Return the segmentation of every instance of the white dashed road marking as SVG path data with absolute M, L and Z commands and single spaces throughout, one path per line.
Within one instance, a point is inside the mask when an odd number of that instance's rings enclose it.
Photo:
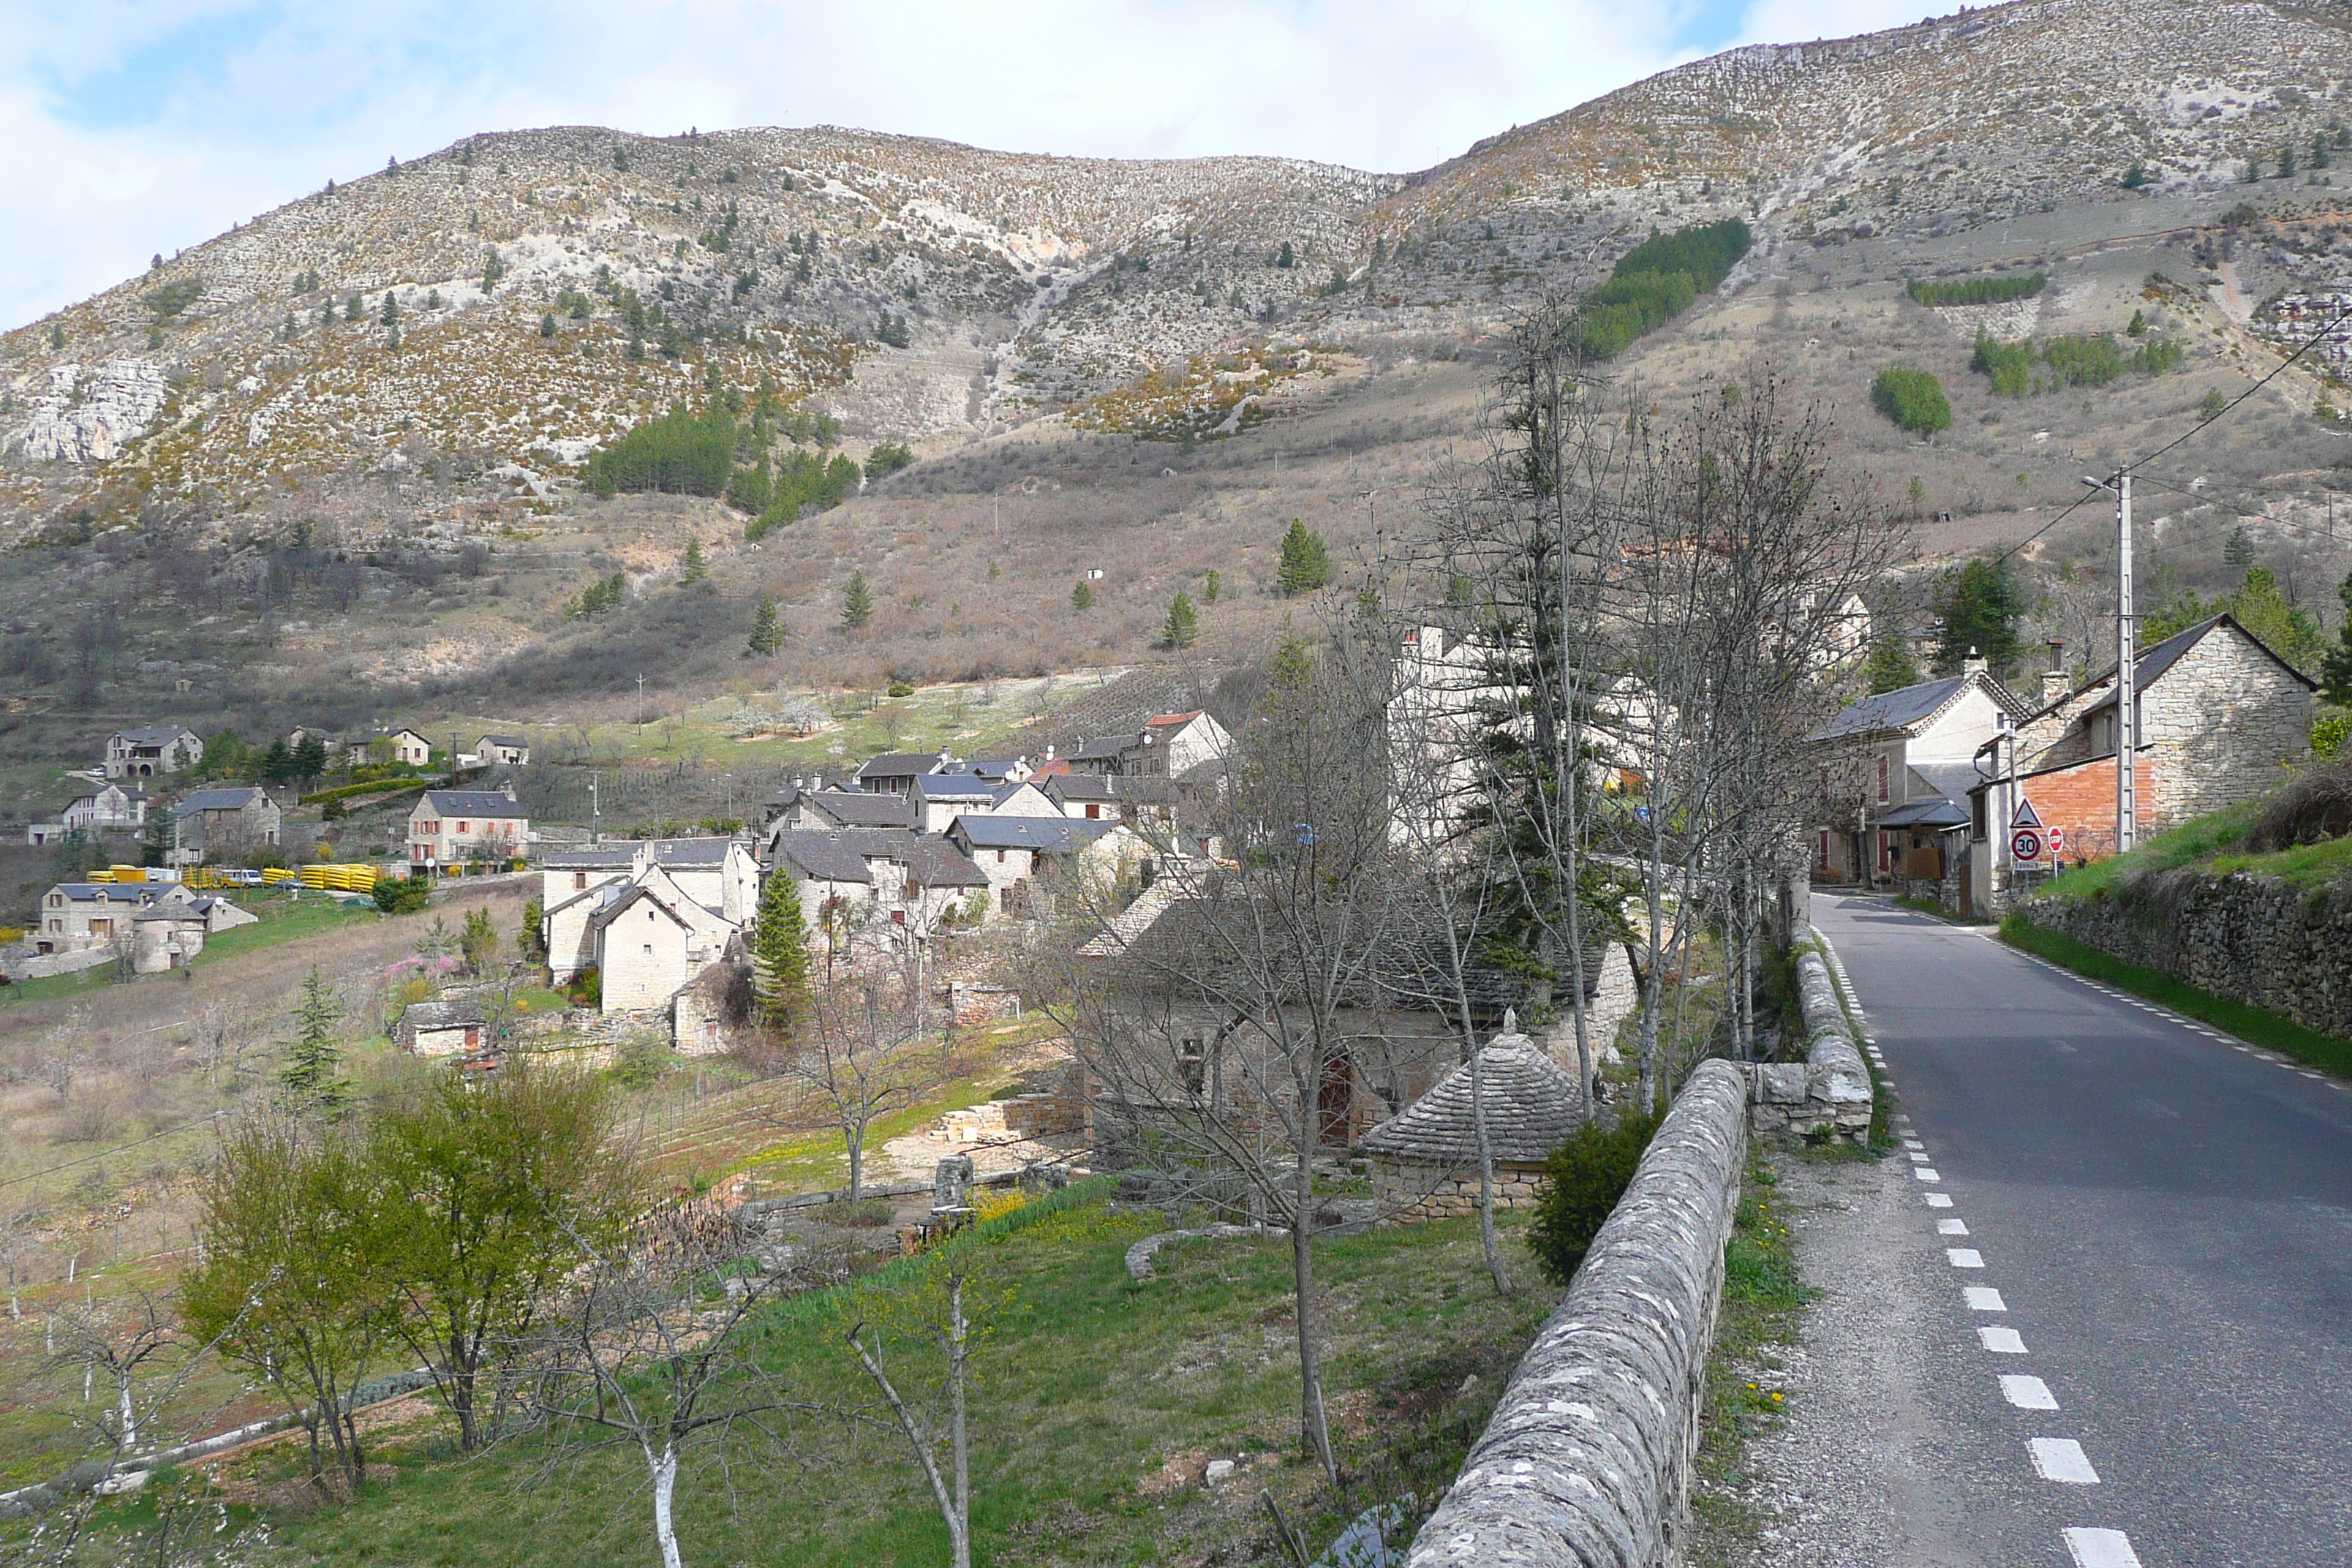
M 1927 1206 L 1937 1208 L 1948 1208 L 1952 1206 L 1953 1201 L 1949 1194 L 1939 1193 L 1929 1193 L 1924 1195 Z
M 2011 1354 L 2026 1354 L 2026 1349 L 2018 1331 L 2010 1328 L 1999 1326 L 1979 1326 L 1977 1331 L 1984 1349 L 1990 1352 Z
M 1908 1154 L 1909 1161 L 1915 1164 L 1926 1164 L 1929 1163 L 1929 1158 L 1925 1152 L 1913 1152 Z
M 2037 1437 L 2028 1440 L 2034 1468 L 2045 1479 L 2070 1484 L 2096 1485 L 2100 1479 L 2076 1440 L 2065 1438 Z
M 1937 1228 L 1939 1235 L 1964 1237 L 1969 1235 L 1967 1225 L 1958 1218 L 1938 1220 Z
M 1916 1180 L 1932 1183 L 1940 1181 L 1940 1174 L 1935 1170 L 1926 1166 L 1916 1166 L 1912 1171 Z
M 1998 1289 L 1981 1287 L 1965 1287 L 1964 1297 L 1968 1309 L 1975 1311 L 2007 1312 L 2005 1303 Z
M 2029 1375 L 2003 1374 L 1999 1379 L 2003 1395 L 2012 1406 L 2029 1410 L 2053 1411 L 2060 1407 L 2042 1379 Z
M 1977 1269 L 1984 1267 L 1980 1253 L 1975 1249 L 1966 1248 L 1946 1248 L 1948 1258 L 1953 1268 L 1966 1269 Z
M 2069 1528 L 2064 1532 L 2065 1542 L 2077 1568 L 2142 1568 L 2141 1561 L 2135 1552 L 2126 1533 L 2117 1530 L 2100 1528 Z

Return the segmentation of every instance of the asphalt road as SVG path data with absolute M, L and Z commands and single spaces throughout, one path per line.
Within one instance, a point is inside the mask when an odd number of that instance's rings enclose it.
M 1878 1491 L 1888 1562 L 2128 1568 L 2331 1568 L 2352 1561 L 2352 1089 L 2015 952 L 1985 936 L 1867 899 L 1816 894 L 1813 918 L 1843 961 L 1908 1121 L 1910 1183 L 1883 1184 L 1889 1261 L 1873 1287 L 1887 1293 L 1881 1323 L 1921 1341 L 1879 1408 L 1903 1407 L 1887 1426 L 1905 1477 Z

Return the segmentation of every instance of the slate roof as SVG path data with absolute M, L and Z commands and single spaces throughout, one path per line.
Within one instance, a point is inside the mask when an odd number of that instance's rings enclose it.
M 480 737 L 481 743 L 514 749 L 528 749 L 530 742 L 525 736 L 507 734 L 486 734 Z
M 582 848 L 547 851 L 541 856 L 540 864 L 543 869 L 623 869 L 634 865 L 636 854 L 636 845 L 630 843 L 590 847 Z
M 1544 1161 L 1581 1121 L 1582 1100 L 1577 1082 L 1524 1036 L 1506 1035 L 1481 1048 L 1478 1063 L 1480 1098 L 1491 1155 L 1497 1161 L 1528 1165 Z M 1398 1161 L 1453 1168 L 1478 1160 L 1473 1117 L 1471 1065 L 1458 1065 L 1411 1107 L 1366 1133 L 1362 1143 L 1369 1153 Z
M 2139 652 L 2135 660 L 2135 691 L 2145 692 L 2213 629 L 2225 623 L 2303 683 L 2315 689 L 2316 683 L 2289 663 L 2226 612 L 2189 627 Z M 2099 675 L 2069 695 L 2074 697 L 2105 683 L 2109 688 L 2103 697 L 2082 710 L 2084 715 L 2094 713 L 2116 703 L 2118 695 L 2113 686 L 2116 666 L 2111 662 Z
M 818 829 L 782 829 L 772 837 L 773 863 L 809 878 L 838 882 L 870 883 L 871 878 L 862 855 L 842 832 Z
M 734 839 L 722 837 L 698 837 L 652 840 L 649 845 L 654 863 L 667 867 L 716 867 L 723 864 Z
M 440 816 L 473 818 L 521 819 L 528 817 L 527 809 L 499 791 L 426 790 L 422 798 Z
M 943 838 L 911 836 L 902 857 L 915 883 L 924 888 L 965 887 L 989 887 L 990 879 L 963 852 Z
M 979 775 L 968 773 L 940 773 L 919 776 L 914 782 L 913 791 L 927 800 L 984 800 L 990 798 L 997 785 Z
M 938 753 L 886 753 L 870 760 L 859 768 L 854 776 L 861 781 L 870 778 L 910 778 L 929 773 L 940 765 L 941 759 Z
M 194 732 L 182 726 L 163 726 L 130 729 L 116 731 L 116 736 L 131 745 L 167 745 L 184 735 L 192 736 Z
M 444 1029 L 483 1025 L 488 1019 L 481 998 L 474 996 L 460 997 L 412 1003 L 401 1013 L 400 1026 L 408 1031 Z
M 258 786 L 236 786 L 194 791 L 174 808 L 174 817 L 183 817 L 205 812 L 239 810 L 254 804 L 264 794 Z
M 802 797 L 804 803 L 846 827 L 901 827 L 910 826 L 912 817 L 908 797 L 902 795 L 831 790 L 808 793 Z
M 1067 760 L 1107 761 L 1119 759 L 1135 742 L 1134 738 L 1126 734 L 1082 741 L 1078 747 L 1067 753 Z
M 1057 803 L 1075 799 L 1081 802 L 1108 802 L 1115 798 L 1111 777 L 1089 774 L 1056 773 L 1049 778 L 1044 787 L 1045 793 Z
M 1859 699 L 1807 738 L 1817 741 L 1864 736 L 1905 729 L 1928 719 L 1943 708 L 1969 679 L 1964 675 L 1932 680 Z
M 1969 825 L 1973 821 L 1970 810 L 1946 798 L 1909 802 L 1874 817 L 1874 826 L 1885 827 L 1922 826 L 1940 829 Z
M 950 830 L 976 848 L 1028 848 L 1043 853 L 1064 853 L 1079 847 L 1119 826 L 1112 822 L 1062 817 L 969 815 L 959 816 Z
M 71 902 L 92 901 L 102 896 L 109 901 L 136 902 L 143 905 L 162 897 L 165 890 L 180 884 L 145 882 L 142 883 L 59 883 L 51 890 L 64 893 Z

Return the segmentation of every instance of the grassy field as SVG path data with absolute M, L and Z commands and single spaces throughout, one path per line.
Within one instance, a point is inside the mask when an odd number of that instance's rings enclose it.
M 1410 1496 L 1416 1519 L 1454 1472 L 1554 1292 L 1536 1282 L 1505 1301 L 1484 1281 L 1474 1221 L 1439 1223 L 1328 1240 L 1317 1248 L 1328 1326 L 1329 1406 L 1345 1479 L 1335 1489 L 1300 1458 L 1288 1252 L 1281 1241 L 1191 1243 L 1164 1247 L 1148 1281 L 1132 1282 L 1121 1265 L 1126 1247 L 1165 1219 L 1108 1209 L 1084 1188 L 978 1229 L 956 1252 L 991 1306 L 975 1363 L 971 1415 L 975 1563 L 997 1564 L 1275 1562 L 1263 1489 L 1318 1552 L 1364 1508 Z M 772 1446 L 740 1429 L 724 1471 L 708 1448 L 679 1482 L 680 1542 L 689 1564 L 786 1562 L 805 1568 L 945 1561 L 944 1531 L 901 1438 L 883 1425 L 842 1332 L 917 1292 L 943 1257 L 936 1252 L 856 1284 L 782 1302 L 755 1325 L 761 1363 L 793 1397 L 859 1416 L 803 1415 Z M 351 1506 L 268 1510 L 276 1560 L 398 1565 L 641 1562 L 653 1556 L 642 1466 L 634 1454 L 611 1450 L 555 1464 L 536 1437 L 517 1438 L 471 1461 L 445 1457 L 444 1423 L 422 1416 L 376 1438 L 380 1476 Z M 229 1466 L 231 1497 L 277 1497 L 296 1457 L 278 1444 Z M 889 1347 L 894 1375 L 927 1387 L 937 1353 L 905 1337 Z M 1241 1459 L 1243 1472 L 1213 1491 L 1199 1485 L 1209 1458 Z M 145 1500 L 105 1510 L 102 1531 L 135 1526 L 152 1515 Z M 1533 1281 L 1516 1217 L 1505 1219 L 1519 1275 Z M 251 1504 L 231 1510 L 233 1524 L 257 1518 Z
M 2263 854 L 2239 849 L 2263 809 L 2263 803 L 2249 803 L 2201 816 L 2154 837 L 2131 853 L 2092 863 L 2053 879 L 2044 891 L 2049 895 L 2074 899 L 2089 898 L 2137 875 L 2196 866 L 2217 876 L 2241 872 L 2307 888 L 2323 887 L 2352 875 L 2352 836 Z

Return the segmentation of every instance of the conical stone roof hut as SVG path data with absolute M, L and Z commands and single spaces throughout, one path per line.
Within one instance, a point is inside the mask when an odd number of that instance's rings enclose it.
M 1363 1139 L 1381 1218 L 1404 1221 L 1454 1217 L 1477 1213 L 1479 1192 L 1477 1138 L 1474 1118 L 1472 1066 L 1466 1062 L 1456 1067 L 1404 1111 L 1371 1130 Z M 1584 1119 L 1580 1085 L 1507 1018 L 1506 1029 L 1478 1052 L 1476 1079 L 1492 1157 L 1497 1208 L 1532 1206 L 1543 1163 Z

